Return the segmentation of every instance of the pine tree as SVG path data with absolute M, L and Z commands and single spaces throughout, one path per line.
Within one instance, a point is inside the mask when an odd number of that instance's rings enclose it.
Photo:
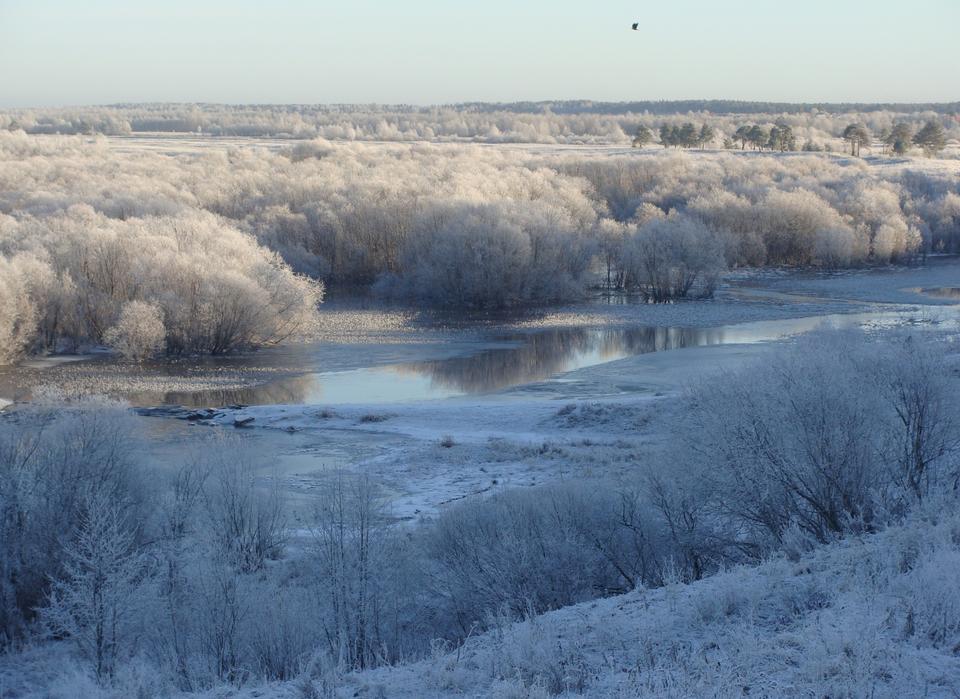
M 858 156 L 862 145 L 866 143 L 869 148 L 870 140 L 870 133 L 863 124 L 854 123 L 847 126 L 844 131 L 842 137 L 851 144 L 851 155 Z
M 701 127 L 697 140 L 700 147 L 702 149 L 713 141 L 716 135 L 715 129 L 708 124 L 704 123 Z
M 898 122 L 883 140 L 885 144 L 891 148 L 893 152 L 899 155 L 905 154 L 910 148 L 912 137 L 910 126 L 905 122 Z
M 642 124 L 637 127 L 632 143 L 632 147 L 638 148 L 642 148 L 653 140 L 653 134 L 647 126 Z
M 750 143 L 757 149 L 762 151 L 768 142 L 769 138 L 769 134 L 766 129 L 758 125 L 754 125 L 750 127 L 748 137 Z
M 743 125 L 738 127 L 734 134 L 735 139 L 740 141 L 741 145 L 741 150 L 744 150 L 747 143 L 750 142 L 751 125 Z
M 687 122 L 680 127 L 679 133 L 678 144 L 686 148 L 690 148 L 696 146 L 698 142 L 698 131 L 693 123 Z
M 667 124 L 663 124 L 659 130 L 660 141 L 664 148 L 666 148 L 673 144 L 672 131 L 671 127 Z
M 946 140 L 943 128 L 939 122 L 932 121 L 927 122 L 913 138 L 913 143 L 923 148 L 924 152 L 928 157 L 934 155 L 946 146 Z

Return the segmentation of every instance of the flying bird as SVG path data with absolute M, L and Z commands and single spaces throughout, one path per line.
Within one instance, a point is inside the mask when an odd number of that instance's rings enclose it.
M 639 23 L 637 22 L 636 22 L 632 24 L 632 29 L 634 30 L 638 30 Z

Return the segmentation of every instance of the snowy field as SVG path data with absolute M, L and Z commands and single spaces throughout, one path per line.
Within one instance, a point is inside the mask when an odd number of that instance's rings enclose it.
M 114 153 L 128 153 L 150 152 L 168 155 L 186 155 L 214 151 L 257 149 L 280 152 L 310 141 L 287 138 L 255 138 L 154 133 L 139 133 L 129 136 L 100 136 Z M 490 143 L 465 141 L 460 143 L 438 143 L 439 147 L 463 147 L 539 156 L 591 158 L 621 156 L 641 157 L 662 154 L 664 149 L 658 145 L 635 148 L 621 144 L 549 144 L 527 143 Z M 960 144 L 952 144 L 936 158 L 910 157 L 890 157 L 877 153 L 854 159 L 843 153 L 832 153 L 827 157 L 839 164 L 865 163 L 871 167 L 890 173 L 912 170 L 941 174 L 952 174 L 960 172 Z M 809 157 L 804 153 L 773 153 L 708 148 L 686 152 L 692 156 L 708 158 L 719 153 L 727 153 L 746 158 L 773 158 Z M 402 150 L 410 147 L 411 143 L 370 140 L 363 143 L 385 149 Z M 412 145 L 427 146 L 437 142 L 415 141 Z

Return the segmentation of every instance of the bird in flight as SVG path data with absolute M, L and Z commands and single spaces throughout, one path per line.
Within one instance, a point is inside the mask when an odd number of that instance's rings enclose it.
M 638 30 L 638 26 L 639 24 L 640 23 L 636 22 L 632 24 L 632 29 L 634 30 Z

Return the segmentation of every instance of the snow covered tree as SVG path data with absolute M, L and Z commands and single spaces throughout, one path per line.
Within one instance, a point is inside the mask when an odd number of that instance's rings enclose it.
M 723 245 L 718 236 L 698 220 L 677 214 L 672 214 L 666 218 L 653 220 L 640 227 L 625 244 L 624 253 L 628 284 L 634 284 L 651 301 L 661 303 L 695 294 L 700 297 L 711 297 L 720 273 L 724 267 Z
M 18 258 L 9 261 L 0 256 L 0 364 L 10 363 L 26 351 L 35 339 L 38 312 L 29 293 L 28 280 L 21 272 Z
M 632 142 L 632 147 L 638 148 L 642 148 L 653 140 L 653 135 L 649 128 L 645 125 L 641 124 L 636 129 Z
M 665 123 L 659 128 L 659 135 L 661 146 L 662 144 L 665 149 L 674 144 L 673 132 L 671 126 Z
M 850 145 L 851 149 L 851 155 L 858 156 L 861 148 L 865 143 L 869 148 L 871 136 L 869 132 L 864 125 L 857 123 L 851 123 L 844 130 L 842 136 Z
M 912 141 L 912 132 L 909 124 L 905 122 L 898 122 L 886 136 L 883 141 L 886 146 L 890 147 L 892 151 L 898 155 L 903 155 L 908 152 Z
M 41 608 L 41 619 L 52 636 L 69 638 L 76 642 L 81 652 L 92 664 L 98 680 L 106 680 L 114 674 L 118 661 L 131 654 L 137 640 L 138 592 L 147 572 L 146 561 L 135 548 L 133 535 L 124 521 L 121 510 L 102 493 L 85 495 L 79 526 L 71 538 L 64 542 L 65 553 L 64 570 L 51 586 L 46 604 Z
M 277 556 L 282 550 L 285 534 L 282 496 L 276 483 L 260 486 L 256 482 L 255 465 L 244 455 L 239 445 L 222 445 L 212 462 L 210 477 L 203 483 L 206 512 L 215 542 L 222 556 L 241 572 L 248 573 L 262 569 L 268 559 Z
M 383 652 L 380 619 L 387 600 L 380 578 L 383 574 L 386 519 L 383 510 L 383 500 L 376 486 L 368 476 L 349 476 L 339 472 L 315 503 L 313 518 L 314 553 L 322 586 L 320 594 L 328 599 L 327 613 L 322 621 L 329 646 L 327 651 L 342 669 L 360 669 L 374 665 Z
M 946 139 L 942 125 L 938 121 L 930 120 L 919 130 L 913 138 L 913 143 L 921 147 L 927 156 L 933 156 L 944 148 L 946 144 Z
M 697 138 L 697 144 L 702 149 L 711 144 L 716 136 L 716 132 L 714 128 L 705 122 L 702 125 Z
M 104 333 L 104 341 L 125 357 L 139 360 L 148 358 L 162 351 L 165 343 L 165 330 L 161 310 L 158 306 L 139 301 L 130 301 L 124 305 L 117 323 Z

